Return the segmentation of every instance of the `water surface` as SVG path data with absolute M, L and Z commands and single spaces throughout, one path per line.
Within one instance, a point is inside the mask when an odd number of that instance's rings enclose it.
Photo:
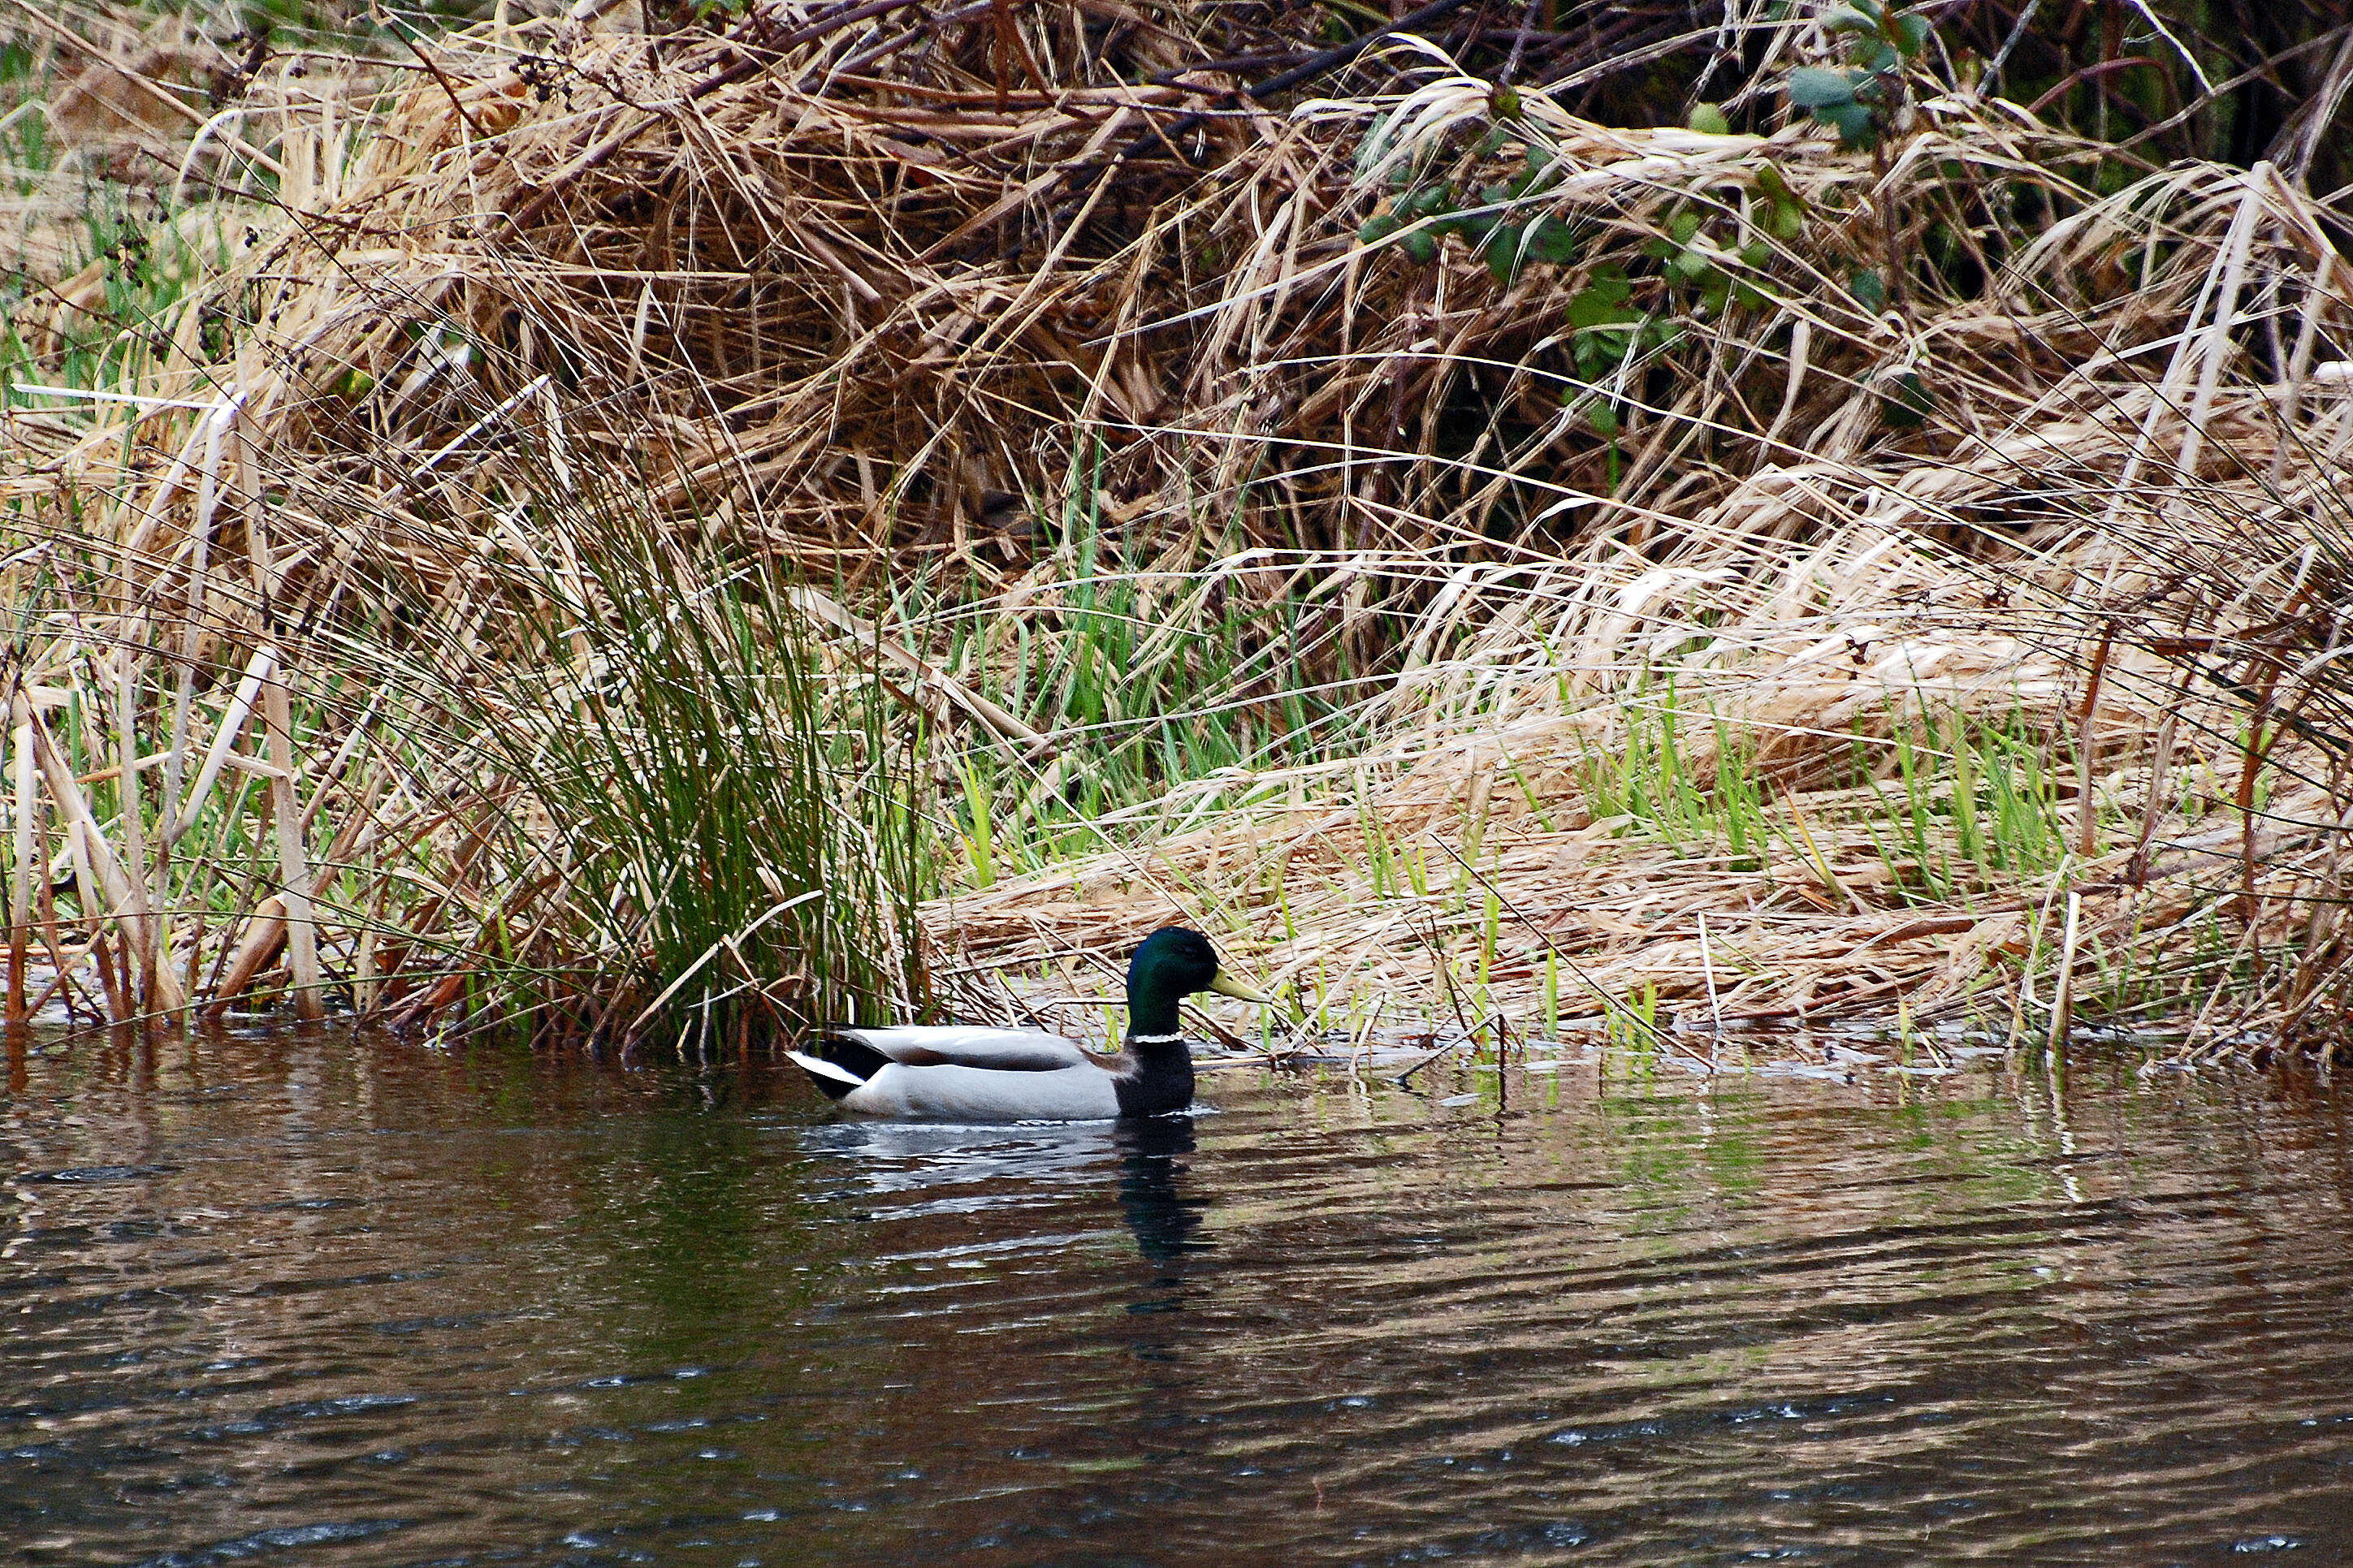
M 1206 1085 L 1217 1113 L 1127 1127 L 910 1128 L 838 1122 L 799 1083 L 742 1073 L 613 1073 L 319 1030 L 147 1047 L 94 1038 L 26 1063 L 0 1110 L 0 1542 L 23 1563 L 1081 1563 L 1546 1562 L 1608 1563 L 2353 1562 L 2353 1181 L 2339 1105 L 2326 1089 L 2244 1079 L 2149 1081 L 2080 1068 L 2065 1088 L 1989 1068 L 1935 1081 L 1662 1081 L 1588 1068 L 1536 1076 L 1432 1068 L 1410 1087 L 1227 1071 Z

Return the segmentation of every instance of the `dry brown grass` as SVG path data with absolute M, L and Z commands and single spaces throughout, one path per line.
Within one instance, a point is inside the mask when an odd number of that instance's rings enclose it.
M 408 628 L 398 668 L 491 691 L 551 615 L 594 615 L 598 590 L 535 495 L 617 486 L 709 562 L 786 560 L 871 619 L 941 781 L 977 756 L 1035 786 L 996 826 L 1015 835 L 1107 739 L 988 697 L 1080 632 L 1066 496 L 1124 535 L 1169 625 L 1239 604 L 1247 640 L 1304 639 L 1304 665 L 1353 679 L 1352 742 L 1315 765 L 1187 780 L 1105 826 L 1100 854 L 937 901 L 930 921 L 965 1005 L 990 1005 L 976 979 L 1113 952 L 1166 918 L 1193 920 L 1289 978 L 1396 995 L 1391 1013 L 1534 1016 L 1547 952 L 1568 1013 L 1653 986 L 1679 1007 L 1767 1017 L 1893 1008 L 2021 1018 L 2059 989 L 2055 910 L 2084 909 L 2071 994 L 2200 1026 L 2205 1042 L 2335 1018 L 2347 687 L 2337 674 L 2343 450 L 2353 431 L 2346 285 L 2321 204 L 2270 170 L 2183 164 L 2100 196 L 2104 149 L 1923 76 L 1910 125 L 1874 157 L 1799 121 L 1763 136 L 1604 127 L 1569 110 L 1590 75 L 1504 99 L 1425 47 L 1392 43 L 1353 66 L 1349 94 L 1285 109 L 1234 97 L 1176 20 L 1095 3 L 932 16 L 757 11 L 729 37 L 567 37 L 486 26 L 448 39 L 364 121 L 351 92 L 290 95 L 256 149 L 281 170 L 275 221 L 150 336 L 132 388 L 203 406 L 10 417 L 16 604 L 36 581 L 81 584 L 22 645 L 20 673 L 104 737 L 108 663 L 132 669 L 129 756 L 161 732 L 185 766 L 243 721 L 234 676 L 267 649 L 297 698 L 248 769 L 320 837 L 253 840 L 232 920 L 188 924 L 218 891 L 177 883 L 178 935 L 132 933 L 132 948 L 272 963 L 282 917 L 298 992 L 317 973 L 412 1020 L 462 1005 L 482 954 L 527 926 L 549 966 L 577 960 L 590 921 L 533 861 L 552 832 L 457 748 L 363 740 L 405 700 L 341 628 Z M 1915 838 L 1955 845 L 1951 735 L 1999 732 L 2023 748 L 2059 849 L 1928 888 L 1887 826 L 1901 736 L 1944 782 Z M 1426 265 L 1357 226 L 1438 186 L 1461 205 L 1528 168 L 1537 185 L 1490 206 L 1574 228 L 1574 258 L 1498 268 L 1454 237 Z M 1746 853 L 1594 806 L 1598 763 L 1639 752 L 1665 710 L 1681 717 L 1677 767 L 1708 813 L 1753 786 L 1766 832 Z M 1665 327 L 1596 370 L 1573 312 L 1599 291 Z M 1212 697 L 1266 735 L 1282 694 L 1252 681 Z M 315 910 L 311 859 L 357 874 Z M 1794 61 L 1821 44 L 1799 26 L 1777 44 Z
M 2200 1043 L 2317 1005 L 2341 900 L 2343 811 L 2331 748 L 2290 741 L 2269 751 L 2251 840 L 2238 808 L 2246 704 L 2233 693 L 2185 688 L 2179 666 L 2119 642 L 2107 655 L 2096 711 L 2084 718 L 2089 648 L 2056 595 L 2030 617 L 2004 606 L 2006 635 L 1989 632 L 1988 574 L 1862 522 L 1792 549 L 1763 582 L 1630 572 L 1526 641 L 1527 660 L 1428 668 L 1432 703 L 1369 754 L 1285 780 L 1270 801 L 1039 874 L 942 900 L 934 922 L 980 966 L 1016 970 L 1122 946 L 1172 918 L 1198 921 L 1301 991 L 1319 1025 L 1502 1016 L 1521 1030 L 1542 1033 L 1546 951 L 1554 955 L 1552 1017 L 1603 1016 L 1649 990 L 1691 1026 L 1850 1018 L 1966 1022 L 2004 1036 L 2023 982 L 2036 1034 L 2054 993 L 2066 891 L 2082 896 L 2082 973 L 2069 984 L 2114 1022 L 2206 1026 Z M 1964 746 L 1989 770 L 1982 735 L 1955 736 L 1958 718 L 2014 739 L 2045 793 L 2033 852 L 1967 858 L 1948 809 Z M 1632 746 L 1657 745 L 1662 711 L 1681 719 L 1680 766 L 1704 810 L 1596 814 L 1592 795 Z M 1925 836 L 1907 834 L 1894 735 L 1906 734 L 1936 809 Z M 1736 850 L 1722 825 L 1726 793 L 1743 787 L 1757 803 L 1747 844 Z M 2253 865 L 2253 920 L 2240 914 L 2243 871 Z

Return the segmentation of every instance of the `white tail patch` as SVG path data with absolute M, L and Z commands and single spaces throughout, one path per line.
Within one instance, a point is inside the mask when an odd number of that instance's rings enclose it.
M 812 1076 L 831 1080 L 851 1088 L 860 1087 L 866 1081 L 830 1061 L 795 1051 L 787 1051 L 787 1057 Z

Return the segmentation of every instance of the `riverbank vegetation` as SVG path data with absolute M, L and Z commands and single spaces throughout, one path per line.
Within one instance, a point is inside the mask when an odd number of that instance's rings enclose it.
M 2353 293 L 2344 258 L 2353 29 L 2315 10 L 2189 5 L 1424 6 L 1396 24 L 1356 5 L 752 5 L 676 15 L 383 22 L 255 11 L 240 35 L 130 10 L 11 20 L 0 141 L 9 183 L 0 598 L 8 607 L 9 1007 L 107 1016 L 338 1007 L 417 1030 L 526 1022 L 551 1043 L 749 1049 L 818 1016 L 1037 1012 L 1099 1031 L 1113 964 L 1148 929 L 1181 919 L 1300 998 L 1299 1028 L 1251 1020 L 1250 1040 L 1436 1027 L 1503 1042 L 1586 1026 L 1701 1030 L 1862 1018 L 2021 1044 L 2106 1025 L 2192 1059 L 2336 1039 L 2348 998 L 2344 456 L 2353 438 Z

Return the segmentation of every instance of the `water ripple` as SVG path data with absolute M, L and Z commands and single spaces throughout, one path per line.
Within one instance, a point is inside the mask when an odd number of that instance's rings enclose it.
M 185 1063 L 40 1058 L 30 1089 L 0 1106 L 0 1532 L 27 1563 L 1843 1563 L 2353 1561 L 2353 1262 L 2335 1242 L 2353 1215 L 2353 1170 L 2333 1100 L 2189 1083 L 2074 1082 L 2068 1100 L 1977 1068 L 1926 1085 L 1757 1079 L 1726 1086 L 1432 1070 L 1413 1092 L 1222 1073 L 1219 1117 L 1069 1128 L 880 1127 L 828 1121 L 798 1085 L 553 1074 L 525 1060 L 436 1058 L 323 1035 L 234 1042 Z

